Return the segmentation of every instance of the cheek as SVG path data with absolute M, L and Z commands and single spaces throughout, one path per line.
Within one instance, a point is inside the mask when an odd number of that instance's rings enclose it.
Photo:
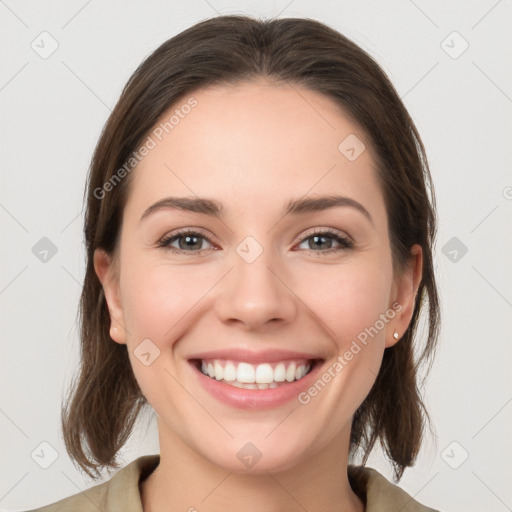
M 204 268 L 200 265 L 185 265 L 181 266 L 167 265 L 161 261 L 145 261 L 141 258 L 138 262 L 134 259 L 126 264 L 127 271 L 122 283 L 123 305 L 126 324 L 132 344 L 136 344 L 138 339 L 149 338 L 162 349 L 169 348 L 179 336 L 197 309 L 207 293 L 215 284 L 218 280 L 211 268 Z
M 380 315 L 385 313 L 387 309 L 391 284 L 390 272 L 381 265 L 354 265 L 341 266 L 336 270 L 331 269 L 316 275 L 314 285 L 309 287 L 309 292 L 304 291 L 309 295 L 308 304 L 313 304 L 315 313 L 329 329 L 328 333 L 335 338 L 336 345 L 341 348 L 362 333 L 376 324 L 380 331 L 384 334 L 384 329 L 379 321 Z
M 198 270 L 200 266 L 184 265 L 180 267 L 168 265 L 164 262 L 141 258 L 135 255 L 125 258 L 126 273 L 121 280 L 124 313 L 128 336 L 129 355 L 134 374 L 145 397 L 155 410 L 162 411 L 187 402 L 189 398 L 178 383 L 181 369 L 173 366 L 172 359 L 181 337 L 192 330 L 198 313 L 204 309 L 205 295 L 215 284 L 218 279 L 211 270 Z M 150 350 L 150 365 L 140 364 L 139 355 Z M 144 340 L 150 339 L 151 344 Z M 143 346 L 149 348 L 141 350 Z
M 364 261 L 355 259 L 342 265 L 329 267 L 315 273 L 315 280 L 307 288 L 303 283 L 300 294 L 318 319 L 316 326 L 323 326 L 323 333 L 330 337 L 332 344 L 332 355 L 318 379 L 300 398 L 300 404 L 312 404 L 317 414 L 326 418 L 324 431 L 325 439 L 331 439 L 339 433 L 339 425 L 344 425 L 366 398 L 378 374 L 385 347 L 384 343 L 387 324 L 380 318 L 386 314 L 392 280 L 390 268 L 377 258 L 368 258 Z

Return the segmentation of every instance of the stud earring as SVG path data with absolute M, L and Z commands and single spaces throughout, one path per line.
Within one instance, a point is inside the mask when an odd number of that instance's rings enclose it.
M 393 338 L 396 340 L 398 340 L 399 336 L 397 331 L 395 329 L 394 335 L 393 333 Z

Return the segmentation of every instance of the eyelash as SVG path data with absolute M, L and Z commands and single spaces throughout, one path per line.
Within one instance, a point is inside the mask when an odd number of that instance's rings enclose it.
M 342 250 L 349 250 L 354 248 L 354 244 L 351 240 L 340 235 L 335 231 L 329 228 L 324 229 L 317 229 L 312 233 L 310 233 L 299 240 L 298 245 L 315 236 L 324 235 L 335 240 L 339 245 L 339 246 L 325 250 L 321 250 L 305 249 L 311 253 L 315 253 L 321 256 Z M 185 228 L 162 238 L 158 243 L 158 247 L 168 250 L 174 254 L 187 254 L 196 256 L 203 251 L 209 251 L 213 249 L 207 249 L 187 251 L 186 250 L 171 248 L 169 244 L 185 235 L 202 238 L 210 243 L 213 243 L 202 233 Z

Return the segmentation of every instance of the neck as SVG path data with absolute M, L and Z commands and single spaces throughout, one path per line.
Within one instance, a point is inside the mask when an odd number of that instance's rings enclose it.
M 193 450 L 165 427 L 159 417 L 160 464 L 141 484 L 141 498 L 144 512 L 169 512 L 176 510 L 195 512 L 207 509 L 212 512 L 224 512 L 228 510 L 237 510 L 241 512 L 291 512 L 307 510 L 321 510 L 327 512 L 364 512 L 364 505 L 351 488 L 347 474 L 349 429 L 322 450 L 288 469 L 280 471 L 261 471 L 257 473 L 239 473 L 227 470 L 212 463 Z

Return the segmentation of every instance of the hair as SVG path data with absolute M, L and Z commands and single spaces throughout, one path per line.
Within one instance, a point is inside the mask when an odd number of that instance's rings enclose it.
M 122 216 L 132 182 L 130 172 L 106 193 L 105 184 L 119 177 L 119 172 L 168 109 L 193 91 L 213 85 L 232 85 L 260 79 L 276 82 L 301 85 L 328 97 L 362 127 L 376 156 L 377 174 L 386 206 L 394 272 L 400 272 L 410 260 L 410 248 L 418 243 L 423 251 L 422 277 L 415 300 L 411 322 L 398 343 L 385 350 L 380 370 L 368 395 L 354 414 L 350 439 L 350 456 L 362 451 L 364 465 L 377 440 L 393 466 L 396 481 L 400 479 L 406 467 L 412 466 L 418 455 L 429 416 L 420 394 L 419 369 L 426 362 L 427 374 L 431 366 L 439 332 L 440 310 L 432 256 L 436 233 L 435 197 L 425 151 L 416 127 L 391 82 L 373 58 L 348 38 L 323 23 L 305 18 L 258 20 L 250 16 L 217 16 L 200 22 L 167 40 L 142 62 L 130 78 L 104 127 L 92 157 L 84 199 L 86 203 L 84 232 L 86 248 L 86 268 L 79 308 L 81 360 L 79 370 L 62 404 L 62 426 L 66 448 L 74 464 L 95 479 L 102 467 L 117 468 L 116 456 L 131 434 L 140 411 L 147 403 L 133 373 L 126 346 L 113 342 L 109 333 L 110 317 L 102 286 L 95 272 L 93 260 L 95 249 L 102 249 L 114 257 L 118 247 Z M 427 308 L 426 331 L 417 347 L 414 341 L 421 313 Z

